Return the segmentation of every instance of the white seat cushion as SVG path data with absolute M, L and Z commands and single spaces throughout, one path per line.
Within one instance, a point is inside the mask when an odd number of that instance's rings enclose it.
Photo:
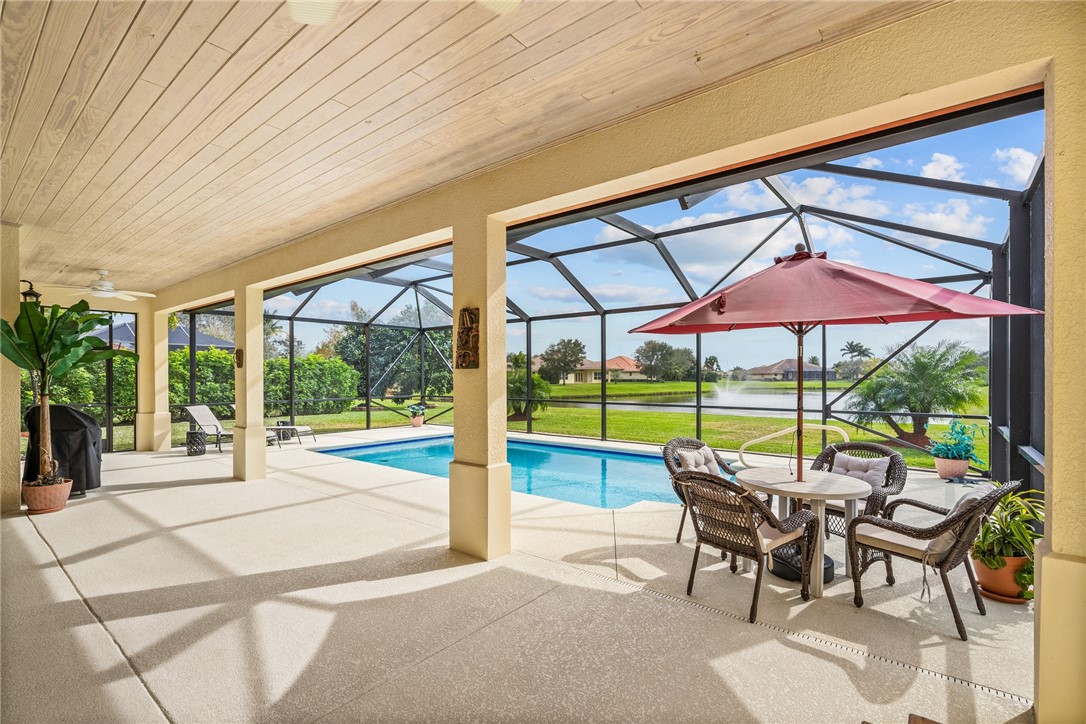
M 826 501 L 827 510 L 833 510 L 843 514 L 845 507 L 845 501 L 831 499 Z M 862 514 L 867 498 L 856 499 L 857 507 L 857 514 Z
M 758 532 L 761 539 L 762 552 L 767 553 L 785 544 L 798 539 L 803 535 L 804 530 L 803 526 L 791 532 L 785 533 L 774 528 L 767 523 L 764 523 L 758 527 Z
M 956 543 L 960 530 L 952 529 L 941 534 L 927 543 L 926 548 L 927 560 L 937 561 Z M 995 489 L 991 483 L 985 483 L 969 491 L 958 500 L 947 514 L 948 518 L 960 510 L 971 505 Z
M 696 471 L 721 476 L 721 471 L 716 461 L 713 451 L 707 445 L 699 449 L 691 451 L 687 450 L 679 450 L 677 453 L 679 459 L 680 467 L 683 471 Z
M 927 541 L 917 539 L 867 523 L 862 523 L 856 527 L 856 541 L 860 544 L 883 550 L 908 556 L 919 559 L 923 557 Z

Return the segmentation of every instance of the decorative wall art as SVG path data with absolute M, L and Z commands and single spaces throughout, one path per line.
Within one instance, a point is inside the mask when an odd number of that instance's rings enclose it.
M 480 337 L 479 322 L 479 308 L 462 308 L 459 312 L 459 318 L 456 341 L 455 364 L 456 369 L 479 369 L 479 341 Z

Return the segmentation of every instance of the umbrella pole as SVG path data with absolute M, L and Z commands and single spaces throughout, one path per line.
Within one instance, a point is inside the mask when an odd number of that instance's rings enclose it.
M 803 396 L 804 389 L 803 350 L 804 333 L 800 330 L 797 334 L 797 378 L 798 382 L 797 403 L 797 481 L 803 482 L 804 431 L 803 422 L 804 401 Z

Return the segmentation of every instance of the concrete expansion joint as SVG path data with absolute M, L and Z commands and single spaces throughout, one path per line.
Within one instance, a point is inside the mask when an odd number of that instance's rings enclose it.
M 151 689 L 141 673 L 136 667 L 127 653 L 106 624 L 104 620 L 90 603 L 57 554 L 56 550 L 41 532 L 33 516 L 25 514 L 38 537 L 47 548 L 59 568 L 75 591 L 83 605 L 116 648 L 128 667 L 159 710 L 165 720 L 171 724 L 175 724 L 175 720 L 170 716 L 163 704 Z
M 846 652 L 936 679 L 990 694 L 1029 706 L 1033 706 L 1033 700 L 1008 692 L 890 658 L 832 640 L 792 630 L 776 624 L 759 621 L 750 624 L 747 617 L 723 610 L 686 598 L 651 589 L 638 584 L 620 579 L 616 579 L 563 562 L 545 558 L 534 554 L 521 552 L 521 554 L 560 565 L 575 572 L 613 582 L 648 595 L 689 606 L 742 623 L 761 627 L 783 635 L 793 640 L 811 643 L 821 647 Z

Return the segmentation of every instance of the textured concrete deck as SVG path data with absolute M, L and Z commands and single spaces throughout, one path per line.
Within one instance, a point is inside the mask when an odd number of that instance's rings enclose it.
M 959 641 L 941 586 L 934 586 L 933 602 L 919 602 L 921 567 L 900 560 L 895 587 L 884 586 L 881 567 L 865 576 L 865 608 L 853 607 L 851 581 L 837 577 L 821 600 L 801 601 L 796 586 L 766 575 L 757 625 L 746 623 L 754 575 L 732 573 L 710 554 L 703 554 L 693 598 L 684 594 L 692 553 L 692 530 L 676 545 L 679 505 L 643 503 L 619 510 L 604 510 L 514 493 L 514 554 L 486 563 L 447 551 L 447 480 L 318 454 L 311 448 L 438 431 L 433 428 L 323 436 L 319 442 L 270 450 L 267 481 L 232 482 L 229 454 L 187 459 L 183 452 L 107 455 L 104 487 L 58 514 L 30 518 L 16 514 L 3 519 L 0 717 L 6 722 L 56 721 L 147 722 L 430 720 L 576 721 L 594 719 L 840 722 L 904 722 L 911 711 L 939 721 L 1031 721 L 1032 607 L 989 603 L 987 617 L 976 614 L 964 572 L 952 576 L 971 641 Z M 963 489 L 912 473 L 905 495 L 940 502 L 954 499 Z M 843 567 L 843 541 L 832 537 L 826 549 Z

